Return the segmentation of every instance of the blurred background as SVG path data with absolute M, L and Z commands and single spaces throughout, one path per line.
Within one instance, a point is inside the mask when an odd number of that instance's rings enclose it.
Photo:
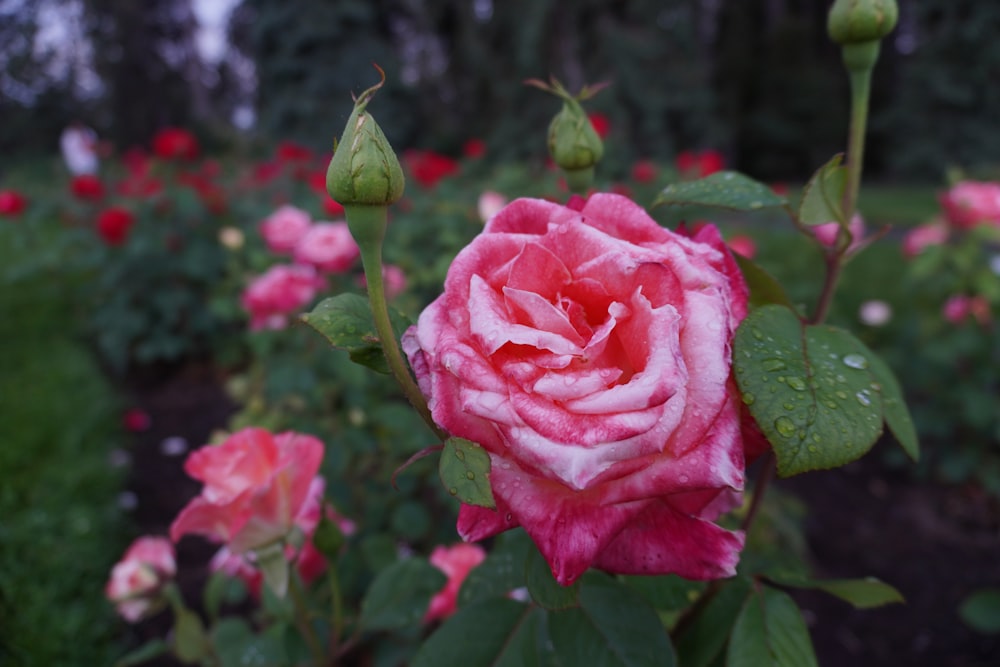
M 826 0 L 330 0 L 1 0 L 0 9 L 0 160 L 57 151 L 59 131 L 78 117 L 120 149 L 145 144 L 159 127 L 191 127 L 214 149 L 238 148 L 274 135 L 327 149 L 349 113 L 350 95 L 372 84 L 372 61 L 381 64 L 389 78 L 376 112 L 394 145 L 455 152 L 469 136 L 488 137 L 491 157 L 499 159 L 536 154 L 537 131 L 552 113 L 547 105 L 528 103 L 536 93 L 522 85 L 525 78 L 557 76 L 574 91 L 587 82 L 612 81 L 591 107 L 609 117 L 615 135 L 606 169 L 621 170 L 635 157 L 668 159 L 679 150 L 711 147 L 722 151 L 730 165 L 764 179 L 800 179 L 843 146 L 847 81 L 825 32 Z M 1000 78 L 1000 5 L 972 0 L 907 0 L 901 4 L 900 24 L 885 44 L 875 80 L 868 174 L 879 178 L 939 181 L 947 164 L 978 165 L 1000 156 L 1000 91 L 995 84 Z

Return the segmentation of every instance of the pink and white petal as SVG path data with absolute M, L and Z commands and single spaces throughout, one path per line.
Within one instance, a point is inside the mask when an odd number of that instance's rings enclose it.
M 628 239 L 636 245 L 662 243 L 673 235 L 656 223 L 643 208 L 627 197 L 606 193 L 596 193 L 589 198 L 581 213 L 587 217 L 588 223 L 610 235 L 617 238 Z
M 563 261 L 543 245 L 535 242 L 526 244 L 511 264 L 505 281 L 497 287 L 504 287 L 537 293 L 550 299 L 572 280 L 573 276 Z
M 577 214 L 558 204 L 540 199 L 523 198 L 514 200 L 492 218 L 484 227 L 484 233 L 504 235 L 511 234 L 523 235 L 527 234 L 538 235 L 544 235 L 549 231 L 550 223 L 558 224 L 572 213 L 573 217 Z
M 230 527 L 237 514 L 237 510 L 229 505 L 220 505 L 209 503 L 200 496 L 191 500 L 181 511 L 170 526 L 170 536 L 172 541 L 178 542 L 184 534 L 198 534 L 217 542 L 227 542 L 231 535 Z
M 652 502 L 643 506 L 643 510 L 616 534 L 615 539 L 601 551 L 595 560 L 595 567 L 617 573 L 646 575 L 673 574 L 692 580 L 709 580 L 733 576 L 744 542 L 743 531 L 731 532 L 711 523 L 677 511 L 666 502 Z
M 518 320 L 531 327 L 559 335 L 578 346 L 583 346 L 586 342 L 571 323 L 566 313 L 561 310 L 537 293 L 505 287 L 502 290 L 505 303 L 512 318 Z

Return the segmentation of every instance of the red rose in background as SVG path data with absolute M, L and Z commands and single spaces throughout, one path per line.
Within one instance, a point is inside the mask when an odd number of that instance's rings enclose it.
M 469 159 L 479 159 L 485 156 L 486 150 L 486 143 L 481 139 L 473 138 L 466 141 L 463 145 L 462 151 L 464 156 Z
M 423 187 L 429 189 L 435 187 L 440 180 L 455 174 L 459 171 L 459 163 L 450 157 L 431 151 L 409 150 L 404 152 L 403 161 L 414 179 Z
M 191 132 L 181 128 L 164 128 L 154 136 L 152 144 L 154 154 L 161 158 L 169 160 L 192 160 L 196 158 L 199 152 L 199 148 L 197 140 Z
M 280 141 L 276 149 L 276 157 L 278 161 L 283 163 L 296 162 L 307 162 L 313 159 L 312 151 L 308 148 L 291 141 Z
M 330 197 L 326 187 L 326 171 L 318 171 L 308 175 L 306 179 L 311 189 L 318 194 L 323 203 L 323 209 L 326 216 L 330 218 L 343 218 L 345 214 L 343 206 Z
M 722 154 L 714 150 L 706 150 L 701 152 L 683 151 L 677 155 L 676 165 L 682 176 L 686 178 L 703 178 L 724 169 L 724 160 Z
M 642 160 L 635 163 L 632 168 L 631 173 L 632 178 L 636 183 L 647 184 L 652 182 L 658 177 L 658 170 L 656 164 L 649 160 Z
M 91 174 L 82 174 L 76 176 L 71 180 L 70 187 L 71 193 L 80 200 L 100 200 L 104 195 L 104 187 L 99 178 Z
M 732 335 L 747 312 L 748 287 L 714 225 L 706 225 L 689 238 L 663 229 L 636 203 L 617 195 L 593 194 L 579 210 L 539 200 L 515 200 L 487 223 L 483 232 L 458 254 L 447 273 L 444 290 L 403 336 L 403 346 L 436 422 L 451 434 L 477 442 L 490 453 L 495 511 L 463 504 L 457 528 L 465 541 L 480 540 L 521 525 L 533 539 L 561 584 L 573 583 L 591 565 L 615 573 L 675 574 L 694 580 L 733 576 L 744 536 L 713 523 L 721 513 L 738 505 L 744 482 L 745 441 L 741 399 L 731 369 Z
M 610 119 L 604 114 L 595 112 L 588 115 L 590 121 L 595 131 L 602 140 L 605 139 L 610 131 Z
M 119 207 L 114 207 L 103 210 L 97 217 L 97 230 L 102 239 L 110 246 L 117 246 L 123 244 L 127 239 L 129 232 L 135 221 L 133 214 L 129 210 Z
M 12 217 L 20 215 L 25 209 L 27 205 L 27 201 L 25 197 L 19 193 L 13 190 L 0 190 L 0 215 L 7 217 Z

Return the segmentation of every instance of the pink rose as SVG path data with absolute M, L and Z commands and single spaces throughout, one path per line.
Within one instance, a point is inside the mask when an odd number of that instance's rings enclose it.
M 252 280 L 242 296 L 242 306 L 251 314 L 251 330 L 283 328 L 287 323 L 287 315 L 303 307 L 312 301 L 319 290 L 325 287 L 325 281 L 311 266 L 285 265 L 275 265 L 262 275 Z
M 838 222 L 830 222 L 824 224 L 818 225 L 812 228 L 813 233 L 819 242 L 825 246 L 830 247 L 834 247 L 836 243 L 840 227 Z M 848 231 L 850 232 L 851 238 L 847 253 L 853 252 L 860 244 L 863 239 L 865 231 L 865 226 L 862 218 L 859 214 L 855 214 L 848 225 Z
M 324 506 L 324 494 L 325 480 L 317 475 L 310 484 L 307 499 L 294 520 L 294 524 L 302 533 L 305 540 L 300 550 L 290 543 L 285 548 L 285 557 L 290 562 L 294 562 L 299 575 L 303 582 L 307 584 L 319 577 L 327 569 L 327 560 L 312 544 L 312 537 L 318 525 Z M 239 554 L 224 546 L 215 554 L 210 563 L 210 569 L 215 572 L 221 572 L 228 576 L 241 579 L 254 597 L 259 597 L 263 578 L 261 571 L 255 565 L 255 555 L 251 552 Z M 351 535 L 355 530 L 354 523 L 336 513 L 331 506 L 326 505 L 326 513 L 329 519 L 336 523 L 344 535 Z
M 751 259 L 756 255 L 756 244 L 751 237 L 744 235 L 738 235 L 733 237 L 728 241 L 728 245 L 732 251 L 739 254 L 744 257 Z
M 276 253 L 291 253 L 310 227 L 311 223 L 310 215 L 305 211 L 289 205 L 280 207 L 261 223 L 260 231 L 269 249 Z
M 902 243 L 902 250 L 904 255 L 908 258 L 912 258 L 922 253 L 925 248 L 942 244 L 948 239 L 948 229 L 945 225 L 938 223 L 930 223 L 915 228 L 909 231 L 905 236 Z
M 480 196 L 477 203 L 478 214 L 482 222 L 486 222 L 502 209 L 507 203 L 507 198 L 503 195 L 494 191 L 484 191 Z
M 949 322 L 956 325 L 960 324 L 971 315 L 980 325 L 985 326 L 989 323 L 991 315 L 989 302 L 983 296 L 969 296 L 960 294 L 951 296 L 942 307 L 942 316 Z
M 146 536 L 136 539 L 127 550 L 122 559 L 113 568 L 105 589 L 106 598 L 115 604 L 120 615 L 128 621 L 134 623 L 139 621 L 157 606 L 161 587 L 177 573 L 173 546 L 167 538 Z
M 439 546 L 435 547 L 429 558 L 430 563 L 442 571 L 448 578 L 444 588 L 432 598 L 424 618 L 424 623 L 446 618 L 457 610 L 457 596 L 462 584 L 470 571 L 480 564 L 486 557 L 485 551 L 478 545 L 460 543 L 451 547 Z
M 744 441 L 741 432 L 741 403 L 730 366 L 733 333 L 747 312 L 747 286 L 715 226 L 706 225 L 690 238 L 663 229 L 632 201 L 618 195 L 596 194 L 576 209 L 540 200 L 518 199 L 497 214 L 451 264 L 442 293 L 403 336 L 403 345 L 437 423 L 452 434 L 480 443 L 490 454 L 496 511 L 463 504 L 457 529 L 466 541 L 480 540 L 521 524 L 536 543 L 560 584 L 571 584 L 591 565 L 611 572 L 652 574 L 675 573 L 692 580 L 732 576 L 743 542 L 743 533 L 727 531 L 712 522 L 738 500 L 744 484 Z
M 1000 226 L 1000 183 L 968 181 L 958 183 L 942 196 L 941 201 L 947 219 L 954 226 L 963 229 L 967 229 L 982 224 L 988 224 Z
M 286 537 L 310 499 L 310 486 L 317 474 L 323 454 L 323 443 L 313 436 L 292 432 L 275 435 L 261 428 L 248 428 L 230 435 L 222 444 L 206 446 L 192 453 L 185 462 L 185 471 L 192 477 L 205 483 L 201 494 L 188 503 L 171 525 L 170 536 L 176 543 L 184 534 L 195 533 L 226 544 L 233 553 L 239 554 L 266 546 Z
M 360 250 L 351 235 L 346 222 L 319 222 L 311 227 L 303 236 L 295 247 L 294 254 L 296 262 L 311 265 L 322 271 L 332 273 L 340 273 L 348 270 L 360 254 Z

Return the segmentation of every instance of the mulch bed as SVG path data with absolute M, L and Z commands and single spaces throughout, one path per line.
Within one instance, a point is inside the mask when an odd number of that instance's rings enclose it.
M 777 483 L 803 500 L 809 509 L 805 527 L 816 575 L 825 578 L 877 577 L 901 590 L 907 604 L 860 611 L 824 593 L 796 592 L 823 667 L 994 667 L 1000 663 L 1000 636 L 980 635 L 963 624 L 956 613 L 962 598 L 981 587 L 1000 587 L 1000 503 L 974 486 L 948 486 L 913 478 L 907 471 L 886 467 L 879 452 L 884 443 L 864 459 L 837 470 L 812 473 Z M 150 428 L 135 435 L 128 488 L 136 502 L 132 515 L 141 534 L 165 534 L 178 511 L 199 489 L 199 484 L 186 476 L 182 467 L 187 452 L 207 442 L 215 429 L 224 428 L 236 408 L 223 391 L 220 377 L 206 364 L 195 364 L 173 369 L 152 369 L 129 379 L 126 390 L 135 405 L 150 414 Z M 184 539 L 179 546 L 180 584 L 190 602 L 195 604 L 207 576 L 207 563 L 215 548 L 199 540 Z M 169 627 L 168 613 L 134 627 L 137 642 L 163 636 Z M 178 664 L 163 658 L 147 664 L 162 667 Z M 181 452 L 178 437 L 188 445 Z

